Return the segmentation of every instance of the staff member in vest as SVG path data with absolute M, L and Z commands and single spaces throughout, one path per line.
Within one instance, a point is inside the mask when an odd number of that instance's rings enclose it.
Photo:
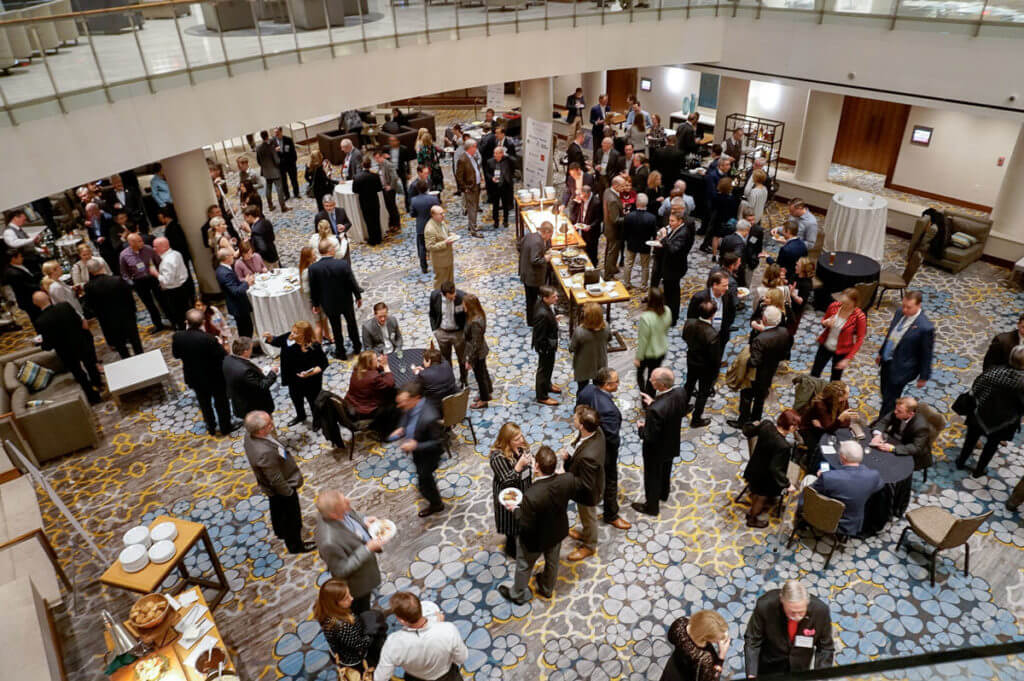
M 17 250 L 23 253 L 25 257 L 25 266 L 34 271 L 38 271 L 41 257 L 45 252 L 39 245 L 43 236 L 42 230 L 35 237 L 31 237 L 22 229 L 28 219 L 25 210 L 16 209 L 9 216 L 7 226 L 3 233 L 4 242 L 8 250 Z

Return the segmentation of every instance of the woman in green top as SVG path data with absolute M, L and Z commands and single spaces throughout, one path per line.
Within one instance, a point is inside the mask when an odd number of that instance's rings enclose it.
M 647 308 L 641 315 L 638 321 L 637 349 L 634 361 L 638 388 L 653 397 L 654 391 L 649 381 L 651 373 L 660 366 L 667 352 L 668 338 L 667 334 L 671 324 L 671 311 L 665 307 L 663 293 L 661 287 L 651 287 L 648 292 Z

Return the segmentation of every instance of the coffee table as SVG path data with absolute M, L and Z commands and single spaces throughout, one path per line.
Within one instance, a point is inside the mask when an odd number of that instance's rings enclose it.
M 153 350 L 148 352 L 105 365 L 105 372 L 108 389 L 116 403 L 120 406 L 120 395 L 162 383 L 172 392 L 176 392 L 176 387 L 171 379 L 170 371 L 160 350 Z
M 160 564 L 150 563 L 140 571 L 132 573 L 126 572 L 117 560 L 104 572 L 99 581 L 105 584 L 137 593 L 147 594 L 156 592 L 173 568 L 177 569 L 182 578 L 172 593 L 178 593 L 190 584 L 218 590 L 216 594 L 210 602 L 210 610 L 214 610 L 229 590 L 229 585 L 210 538 L 204 525 L 167 516 L 159 516 L 148 526 L 152 530 L 156 525 L 166 522 L 171 522 L 177 527 L 178 533 L 174 541 L 175 554 L 172 559 Z M 190 575 L 184 563 L 184 558 L 201 539 L 207 552 L 218 581 L 214 581 Z

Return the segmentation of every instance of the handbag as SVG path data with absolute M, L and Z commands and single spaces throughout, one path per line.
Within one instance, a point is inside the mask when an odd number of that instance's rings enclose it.
M 976 399 L 970 391 L 965 391 L 957 397 L 950 408 L 958 415 L 966 417 L 970 414 L 973 414 L 977 407 Z

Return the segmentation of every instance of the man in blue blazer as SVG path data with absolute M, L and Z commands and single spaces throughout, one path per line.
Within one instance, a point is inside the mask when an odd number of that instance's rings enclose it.
M 882 488 L 883 484 L 880 474 L 875 470 L 861 465 L 863 458 L 863 449 L 856 441 L 846 441 L 839 446 L 839 456 L 841 467 L 821 473 L 812 485 L 813 489 L 826 496 L 844 503 L 845 508 L 838 527 L 840 533 L 849 536 L 858 536 L 863 528 L 865 506 L 870 496 Z
M 598 103 L 592 106 L 590 110 L 589 122 L 592 126 L 592 135 L 593 149 L 595 156 L 601 147 L 601 142 L 604 136 L 604 128 L 606 115 L 611 111 L 608 101 L 608 95 L 602 93 L 598 99 Z
M 798 237 L 798 226 L 793 222 L 788 222 L 783 227 L 784 244 L 780 249 L 776 260 L 767 259 L 768 263 L 776 262 L 786 274 L 787 283 L 796 283 L 796 267 L 800 259 L 808 255 L 808 250 L 804 241 Z
M 417 192 L 410 200 L 410 214 L 415 218 L 416 228 L 416 244 L 421 270 L 424 274 L 428 272 L 424 234 L 425 227 L 430 218 L 431 208 L 436 205 L 441 205 L 439 198 L 427 192 L 427 183 L 420 178 L 412 183 Z
M 603 521 L 619 529 L 625 530 L 630 528 L 631 524 L 619 516 L 617 463 L 622 415 L 614 401 L 612 393 L 618 389 L 619 379 L 617 371 L 606 367 L 598 370 L 593 383 L 588 384 L 578 392 L 576 405 L 582 404 L 593 408 L 599 416 L 600 426 L 605 438 L 605 481 L 603 503 Z
M 218 254 L 219 264 L 215 271 L 216 278 L 225 296 L 228 311 L 234 319 L 239 337 L 253 337 L 252 307 L 247 294 L 251 281 L 240 280 L 233 269 L 234 255 L 230 250 L 222 249 Z M 251 280 L 252 275 L 246 278 Z
M 920 291 L 908 291 L 903 297 L 901 310 L 895 314 L 876 359 L 876 363 L 880 366 L 881 401 L 880 414 L 888 414 L 894 410 L 896 401 L 910 382 L 916 380 L 917 388 L 923 388 L 930 377 L 934 343 L 935 328 L 922 310 L 922 295 Z

